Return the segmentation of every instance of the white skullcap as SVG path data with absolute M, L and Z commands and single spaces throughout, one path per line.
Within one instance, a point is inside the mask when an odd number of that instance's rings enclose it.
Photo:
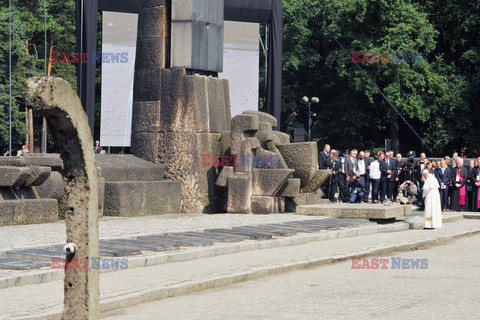
M 429 174 L 429 170 L 425 169 L 422 171 L 422 174 Z

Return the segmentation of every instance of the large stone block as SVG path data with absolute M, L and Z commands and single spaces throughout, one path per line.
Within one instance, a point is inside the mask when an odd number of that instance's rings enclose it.
M 140 132 L 142 133 L 136 132 L 138 133 L 132 133 L 131 140 L 131 152 L 135 154 L 135 156 L 143 159 L 148 161 L 155 162 L 157 161 L 158 148 L 159 140 L 162 134 L 160 133 L 152 133 Z
M 58 220 L 58 212 L 57 201 L 54 199 L 22 199 L 20 200 L 16 200 L 0 201 L 0 225 L 26 224 L 30 224 L 54 222 Z
M 32 171 L 31 175 L 27 178 L 24 184 L 26 186 L 36 186 L 40 185 L 45 182 L 48 178 L 51 172 L 52 171 L 50 167 L 29 167 Z
M 179 213 L 180 207 L 181 186 L 179 182 L 162 180 L 164 181 L 126 181 L 106 182 L 105 187 L 105 193 L 104 214 L 112 216 L 132 216 L 155 215 L 162 214 Z
M 282 144 L 289 144 L 290 142 L 290 135 L 286 133 L 278 131 L 273 131 L 273 133 L 276 137 L 277 145 Z
M 250 207 L 252 192 L 252 180 L 251 173 L 236 173 L 235 175 L 228 178 L 228 196 L 227 211 L 230 213 L 250 213 L 251 207 Z
M 301 188 L 305 188 L 314 177 L 318 168 L 318 161 L 317 144 L 314 142 L 294 143 L 276 146 L 282 155 L 288 167 L 295 169 L 294 177 L 301 179 Z
M 157 38 L 161 37 L 164 38 L 169 36 L 168 24 L 167 9 L 165 5 L 159 5 L 157 6 L 151 6 L 147 8 L 141 8 L 139 14 L 143 18 L 138 20 L 138 30 L 137 39 L 144 39 Z
M 221 170 L 217 180 L 216 181 L 216 185 L 222 187 L 227 187 L 227 185 L 228 177 L 232 176 L 234 173 L 234 167 L 230 166 L 225 166 Z
M 210 132 L 209 113 L 208 93 L 207 88 L 207 77 L 200 75 L 187 75 L 184 80 L 187 93 L 189 94 L 188 98 L 189 106 L 193 108 L 193 112 L 195 123 L 195 132 Z
M 160 6 L 164 6 L 168 4 L 170 0 L 140 0 L 139 3 L 139 8 L 140 10 L 144 8 L 150 8 Z
M 52 199 L 61 200 L 65 193 L 65 183 L 62 176 L 59 172 L 53 171 L 49 176 L 46 181 L 44 181 L 41 185 L 32 187 L 33 191 L 34 191 L 38 198 L 48 198 Z
M 253 185 L 252 189 L 253 195 L 258 196 L 271 196 L 275 195 L 279 191 L 289 178 L 293 175 L 294 171 L 293 169 L 252 169 L 252 181 Z
M 106 183 L 105 178 L 99 177 L 98 180 L 98 194 L 99 202 L 98 200 L 99 217 L 102 217 L 103 215 L 104 210 L 105 190 L 105 185 Z
M 269 196 L 252 196 L 251 199 L 251 210 L 253 214 L 267 214 L 278 213 L 278 202 L 276 208 L 276 204 L 275 197 Z
M 226 105 L 226 100 L 224 96 L 225 92 L 225 87 L 229 88 L 228 87 L 228 81 L 224 79 L 220 79 L 212 77 L 207 77 L 208 108 L 209 116 L 209 124 L 210 132 L 224 132 L 229 131 L 228 123 L 230 122 L 230 116 L 227 110 L 230 110 L 230 105 Z
M 26 166 L 43 166 L 50 167 L 54 171 L 63 171 L 64 167 L 63 161 L 59 154 L 50 153 L 48 154 L 34 153 L 36 154 L 28 154 L 24 155 Z
M 161 105 L 161 101 L 139 101 L 133 103 L 132 118 L 132 133 L 146 132 L 149 133 L 158 133 L 161 129 L 160 117 Z
M 320 204 L 297 206 L 296 209 L 296 214 L 303 215 L 328 216 L 340 218 L 369 219 L 390 219 L 398 217 L 403 217 L 405 213 L 404 207 L 400 205 L 386 205 L 364 204 L 335 204 L 332 203 L 328 204 Z
M 146 69 L 142 69 L 136 68 L 135 72 L 134 83 L 133 100 L 134 102 L 143 101 L 161 101 L 162 93 L 161 79 L 162 75 L 162 68 L 158 67 L 153 67 Z M 152 79 L 157 79 L 153 82 Z
M 299 196 L 300 192 L 300 179 L 298 178 L 292 178 L 288 179 L 277 193 L 278 196 L 287 197 L 295 197 Z
M 322 185 L 328 180 L 331 174 L 331 170 L 326 169 L 324 170 L 317 170 L 314 177 L 312 179 L 303 190 L 303 192 L 313 192 L 317 191 L 320 187 Z
M 172 52 L 171 65 L 174 68 L 183 68 L 217 72 L 221 72 L 223 67 L 223 1 L 219 0 L 202 1 L 200 0 L 187 0 L 182 2 L 176 1 L 172 2 L 171 36 L 172 40 L 171 51 Z
M 23 167 L 0 167 L 0 187 L 19 187 L 23 185 L 27 179 L 31 176 L 32 172 L 31 168 Z
M 101 177 L 105 178 L 106 181 L 155 181 L 164 179 L 164 169 L 163 167 L 128 154 L 96 154 L 96 164 L 101 170 Z
M 26 166 L 26 161 L 24 157 L 16 157 L 4 156 L 0 156 L 0 166 Z
M 169 39 L 162 37 L 150 37 L 146 38 L 141 38 L 137 39 L 137 51 L 135 57 L 135 66 L 137 70 L 143 70 L 151 68 L 164 68 L 168 63 L 168 47 Z

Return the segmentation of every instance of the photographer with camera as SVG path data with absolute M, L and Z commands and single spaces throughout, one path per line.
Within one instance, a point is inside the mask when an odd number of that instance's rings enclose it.
M 402 158 L 402 156 L 399 152 L 396 156 L 395 164 L 396 168 L 396 176 L 394 184 L 393 193 L 393 199 L 395 202 L 399 193 L 399 189 L 402 184 L 402 183 L 406 181 L 405 176 L 404 170 L 405 166 L 405 162 Z
M 407 180 L 401 184 L 399 188 L 399 189 L 402 193 L 402 194 L 399 198 L 401 204 L 416 204 L 418 201 L 419 196 L 418 195 L 418 189 L 416 185 L 411 181 Z
M 361 203 L 363 202 L 363 198 L 365 194 L 365 181 L 364 177 L 361 176 L 359 172 L 355 172 L 357 173 L 354 173 L 350 181 L 351 194 L 350 195 L 350 203 L 356 203 L 357 201 Z

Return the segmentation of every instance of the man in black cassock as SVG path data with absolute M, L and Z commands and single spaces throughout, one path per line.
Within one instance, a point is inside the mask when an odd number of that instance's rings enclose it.
M 468 199 L 467 184 L 469 173 L 469 169 L 464 166 L 464 162 L 462 158 L 458 157 L 455 159 L 456 164 L 456 168 L 452 168 L 451 173 L 452 194 L 451 197 L 451 209 L 455 211 L 468 211 Z
M 475 211 L 480 211 L 480 157 L 478 157 L 476 162 L 476 166 L 472 169 L 471 176 L 471 177 L 473 181 L 473 191 L 472 206 L 472 210 Z

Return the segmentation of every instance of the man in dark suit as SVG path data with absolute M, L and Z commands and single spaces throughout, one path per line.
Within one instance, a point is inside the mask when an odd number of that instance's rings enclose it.
M 395 172 L 396 170 L 395 164 L 395 160 L 391 158 L 394 152 L 388 151 L 385 156 L 384 160 L 380 162 L 380 168 L 381 176 L 380 180 L 381 194 L 381 202 L 388 201 L 392 201 L 393 193 L 393 187 L 396 176 Z
M 373 160 L 373 159 L 366 157 L 366 152 L 364 151 L 360 151 L 358 157 L 358 164 L 360 176 L 363 177 L 365 183 L 363 199 L 360 199 L 364 202 L 368 202 L 368 198 L 370 189 L 370 183 L 369 174 L 370 164 Z
M 351 183 L 353 177 L 355 173 L 359 171 L 357 155 L 358 151 L 356 149 L 352 149 L 350 152 L 350 156 L 346 159 L 345 163 L 346 181 L 347 185 L 348 195 L 350 195 Z
M 327 169 L 331 162 L 330 149 L 331 149 L 330 146 L 331 145 L 325 144 L 323 151 L 319 152 L 318 157 L 319 170 L 325 169 Z
M 446 211 L 450 184 L 451 174 L 451 170 L 448 166 L 447 162 L 444 160 L 442 160 L 439 167 L 435 169 L 435 175 L 439 183 L 440 187 L 439 192 L 440 192 L 441 204 L 442 211 Z
M 341 180 L 344 179 L 341 175 L 342 171 L 342 163 L 340 159 L 338 159 L 339 153 L 337 150 L 331 150 L 334 151 L 330 154 L 332 155 L 331 162 L 329 167 L 332 171 L 332 175 L 330 177 L 329 190 L 328 197 L 331 202 L 337 202 L 335 195 L 340 187 L 340 192 L 339 197 L 342 198 L 342 190 L 341 189 L 344 184 L 342 184 Z
M 396 154 L 395 165 L 395 170 L 396 177 L 394 182 L 393 191 L 393 200 L 395 201 L 397 198 L 399 192 L 399 188 L 402 183 L 406 181 L 405 175 L 403 171 L 403 170 L 405 166 L 405 162 L 402 158 L 402 155 L 399 153 Z

